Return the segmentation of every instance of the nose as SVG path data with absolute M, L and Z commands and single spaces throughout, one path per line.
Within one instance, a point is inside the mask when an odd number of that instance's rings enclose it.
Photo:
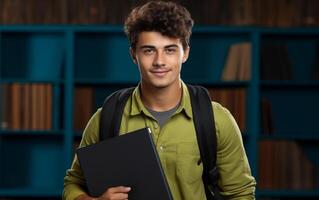
M 157 51 L 154 57 L 153 64 L 154 67 L 160 67 L 165 66 L 165 64 L 164 53 L 159 51 Z

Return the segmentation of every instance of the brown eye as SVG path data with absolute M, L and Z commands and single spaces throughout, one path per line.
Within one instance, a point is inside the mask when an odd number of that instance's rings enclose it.
M 144 49 L 143 52 L 145 54 L 150 54 L 154 53 L 154 49 Z
M 176 49 L 174 48 L 167 48 L 169 49 L 165 49 L 165 52 L 168 54 L 172 54 L 176 52 Z

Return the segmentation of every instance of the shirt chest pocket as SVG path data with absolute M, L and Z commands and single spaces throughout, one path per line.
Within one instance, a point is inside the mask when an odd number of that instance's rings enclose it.
M 177 164 L 176 162 L 177 168 L 177 175 L 180 180 L 185 181 L 189 184 L 192 184 L 196 182 L 201 180 L 203 171 L 203 165 L 200 159 L 200 155 L 198 146 L 197 142 L 182 142 L 184 143 L 179 143 L 177 146 Z

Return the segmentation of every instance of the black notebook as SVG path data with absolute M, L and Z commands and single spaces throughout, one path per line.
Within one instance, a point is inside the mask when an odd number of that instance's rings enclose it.
M 77 149 L 77 154 L 87 185 L 89 194 L 94 197 L 98 197 L 105 192 L 107 188 L 117 186 L 126 186 L 131 187 L 131 191 L 129 193 L 129 200 L 144 200 L 148 199 L 157 200 L 172 200 L 171 194 L 162 169 L 152 137 L 148 128 L 144 128 L 132 132 L 81 148 Z

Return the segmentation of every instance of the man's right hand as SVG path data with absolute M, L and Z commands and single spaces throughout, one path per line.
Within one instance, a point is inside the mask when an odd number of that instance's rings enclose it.
M 127 200 L 128 198 L 128 192 L 132 190 L 131 189 L 130 187 L 118 186 L 119 187 L 114 187 L 108 188 L 106 192 L 101 195 L 101 196 L 97 198 L 93 198 L 85 194 L 79 196 L 76 200 Z

